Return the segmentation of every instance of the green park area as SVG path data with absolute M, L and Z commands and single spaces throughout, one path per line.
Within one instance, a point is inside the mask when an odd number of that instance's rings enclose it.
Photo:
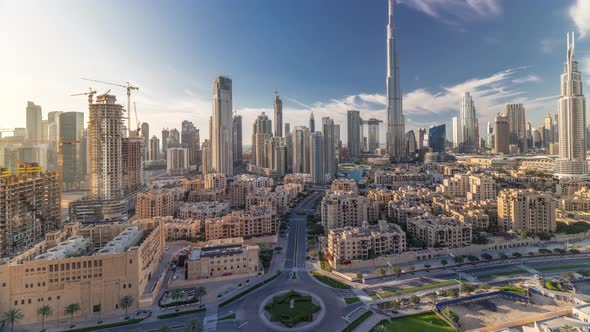
M 455 280 L 444 280 L 446 281 L 436 282 L 419 286 L 410 287 L 397 290 L 380 292 L 371 296 L 371 298 L 376 299 L 380 297 L 383 298 L 391 296 L 406 294 L 411 293 L 418 291 L 429 289 L 437 288 L 452 285 L 458 282 Z
M 476 276 L 478 280 L 490 279 L 502 276 L 507 276 L 514 275 L 530 273 L 528 271 L 524 270 L 514 270 L 512 271 L 496 272 L 494 273 L 478 275 Z
M 313 314 L 321 309 L 320 306 L 313 303 L 311 296 L 304 296 L 292 290 L 285 295 L 274 297 L 271 303 L 268 304 L 264 307 L 266 311 L 270 313 L 272 322 L 279 322 L 288 327 L 292 327 L 301 322 L 311 322 L 313 319 Z
M 425 331 L 432 332 L 453 332 L 458 330 L 449 324 L 443 319 L 436 315 L 432 310 L 424 313 L 381 321 L 371 329 L 371 332 L 388 331 L 421 332 Z
M 588 264 L 578 264 L 574 265 L 570 265 L 554 266 L 544 267 L 534 268 L 538 271 L 545 272 L 555 271 L 566 270 L 571 270 L 584 269 L 590 267 L 590 265 Z
M 321 282 L 334 288 L 343 289 L 349 289 L 352 287 L 348 285 L 341 282 L 337 280 L 324 275 L 318 272 L 313 271 L 315 272 L 312 272 L 313 277 L 314 277 Z

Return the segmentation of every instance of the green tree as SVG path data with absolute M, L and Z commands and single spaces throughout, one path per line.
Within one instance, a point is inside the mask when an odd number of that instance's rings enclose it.
M 179 300 L 182 296 L 182 291 L 179 289 L 173 289 L 170 293 L 170 298 L 174 301 L 176 309 L 178 309 Z
M 437 292 L 433 293 L 430 295 L 430 299 L 433 304 L 436 304 L 436 302 L 438 299 L 438 295 L 435 293 Z
M 392 268 L 392 273 L 397 277 L 399 277 L 401 275 L 402 269 L 399 267 L 396 266 Z
M 483 283 L 479 285 L 479 288 L 483 290 L 487 290 L 491 289 L 491 286 L 490 285 L 486 283 Z
M 567 280 L 571 280 L 570 281 L 575 279 L 575 277 L 573 273 L 569 272 L 564 272 L 563 274 L 562 272 L 560 276 Z
M 202 321 L 194 319 L 192 319 L 188 321 L 185 326 L 184 329 L 185 332 L 202 332 L 203 330 L 203 325 Z
M 398 300 L 393 300 L 391 303 L 391 307 L 393 312 L 396 313 L 401 307 L 401 302 Z
M 38 307 L 37 313 L 42 316 L 42 330 L 45 330 L 44 325 L 45 318 L 48 316 L 51 316 L 53 313 L 53 309 L 48 305 L 44 305 L 39 308 Z
M 172 332 L 172 328 L 170 326 L 166 325 L 163 325 L 156 331 L 161 332 Z
M 443 315 L 453 322 L 457 324 L 459 320 L 459 316 L 449 307 L 451 306 L 448 306 L 443 309 Z
M 195 296 L 199 299 L 199 303 L 202 303 L 202 297 L 206 295 L 207 295 L 207 293 L 205 287 L 201 286 L 200 286 L 195 289 Z
M 457 292 L 453 289 L 451 289 L 447 291 L 447 295 L 452 298 L 453 298 L 453 299 L 458 297 L 458 296 Z
M 127 320 L 128 316 L 128 308 L 129 308 L 133 305 L 134 301 L 134 298 L 130 295 L 126 295 L 120 299 L 119 304 L 125 311 L 125 317 Z
M 468 294 L 468 295 L 474 292 L 476 287 L 469 283 L 462 283 L 460 286 L 460 291 Z
M 375 271 L 382 279 L 385 276 L 386 272 L 387 271 L 383 268 L 379 268 Z
M 74 303 L 65 307 L 64 312 L 64 314 L 69 315 L 70 315 L 70 325 L 73 326 L 73 318 L 75 313 L 81 309 L 79 304 L 78 303 Z
M 448 264 L 447 260 L 441 260 L 441 265 L 445 266 L 446 265 Z
M 359 273 L 356 273 L 356 278 L 358 278 L 360 280 L 364 279 L 363 278 L 363 274 L 361 272 L 357 272 Z
M 11 328 L 11 332 L 15 331 L 14 330 L 14 324 L 18 321 L 24 318 L 24 316 L 22 312 L 19 308 L 11 308 L 3 314 L 3 318 L 6 322 L 10 323 Z
M 565 324 L 567 325 L 563 325 L 559 330 L 561 332 L 576 332 L 579 330 L 572 326 L 573 325 Z
M 421 302 L 421 298 L 416 295 L 412 295 L 409 300 L 412 305 L 416 308 L 420 303 Z

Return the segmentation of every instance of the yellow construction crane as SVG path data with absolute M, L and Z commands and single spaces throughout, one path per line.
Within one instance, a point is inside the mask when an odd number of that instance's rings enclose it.
M 106 82 L 98 80 L 86 78 L 81 78 L 84 80 L 100 83 L 105 84 L 126 88 L 127 94 L 127 108 L 128 118 L 127 116 L 128 131 L 129 137 L 130 135 L 131 130 L 130 111 L 130 101 L 131 91 L 134 90 L 139 90 L 139 87 L 135 86 L 132 86 L 130 82 L 126 82 L 126 85 L 119 84 L 115 83 Z

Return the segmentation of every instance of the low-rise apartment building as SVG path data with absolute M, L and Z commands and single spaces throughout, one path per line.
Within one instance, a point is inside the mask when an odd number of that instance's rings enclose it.
M 195 219 L 204 220 L 208 218 L 220 217 L 226 214 L 230 211 L 229 203 L 225 202 L 211 201 L 201 201 L 203 202 L 186 203 L 182 204 L 178 209 L 177 217 L 181 219 Z
M 136 198 L 136 219 L 144 219 L 156 217 L 170 216 L 174 216 L 174 194 L 172 191 L 165 189 L 158 189 L 158 190 L 147 192 L 138 192 Z
M 357 227 L 361 226 L 363 221 L 368 221 L 368 206 L 369 201 L 366 197 L 353 194 L 352 192 L 337 191 L 328 193 L 323 197 L 321 204 L 321 221 L 325 232 L 329 232 L 331 229 L 340 228 L 348 226 Z
M 412 219 L 407 221 L 407 231 L 414 239 L 422 241 L 429 247 L 459 247 L 471 244 L 472 238 L 472 225 L 468 223 L 462 223 L 450 217 L 427 215 Z
M 250 210 L 242 211 L 234 211 L 229 214 L 219 218 L 210 218 L 205 221 L 205 236 L 207 240 L 211 240 L 240 237 L 245 238 L 272 236 L 276 236 L 278 229 L 277 220 L 273 218 L 271 208 L 267 207 L 254 207 Z
M 330 190 L 333 192 L 338 191 L 351 192 L 358 195 L 359 191 L 358 186 L 355 180 L 346 178 L 338 178 L 334 180 L 333 179 Z
M 536 233 L 551 232 L 555 231 L 557 227 L 556 220 L 556 210 L 557 202 L 550 193 L 539 192 L 532 190 L 506 189 L 499 192 L 498 197 L 498 225 L 505 231 L 511 231 L 515 232 L 523 230 L 529 233 Z

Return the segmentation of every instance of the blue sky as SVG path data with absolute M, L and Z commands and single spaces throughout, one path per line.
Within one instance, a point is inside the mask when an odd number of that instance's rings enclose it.
M 385 118 L 384 109 L 387 5 L 385 0 L 308 0 L 286 1 L 257 0 L 143 1 L 0 1 L 0 40 L 4 41 L 0 59 L 0 89 L 2 97 L 0 128 L 24 126 L 26 101 L 32 100 L 43 107 L 43 111 L 87 111 L 86 99 L 68 94 L 85 91 L 89 86 L 104 92 L 111 87 L 79 80 L 83 77 L 115 82 L 131 81 L 141 87 L 136 100 L 140 121 L 149 121 L 152 134 L 164 127 L 179 127 L 182 120 L 191 120 L 200 128 L 202 137 L 207 136 L 213 77 L 220 74 L 229 75 L 234 83 L 234 109 L 244 115 L 244 142 L 248 142 L 253 119 L 262 111 L 271 112 L 275 89 L 284 97 L 285 120 L 293 125 L 306 125 L 310 110 L 314 110 L 316 119 L 331 115 L 344 130 L 346 109 L 360 109 L 363 117 Z M 565 32 L 577 31 L 576 49 L 586 84 L 590 83 L 590 0 L 557 1 L 551 0 L 397 0 L 396 14 L 402 88 L 408 129 L 449 122 L 457 112 L 461 94 L 469 90 L 474 96 L 482 127 L 508 102 L 524 102 L 528 119 L 535 128 L 547 112 L 556 113 L 560 74 L 565 53 Z M 111 90 L 125 104 L 124 90 Z

